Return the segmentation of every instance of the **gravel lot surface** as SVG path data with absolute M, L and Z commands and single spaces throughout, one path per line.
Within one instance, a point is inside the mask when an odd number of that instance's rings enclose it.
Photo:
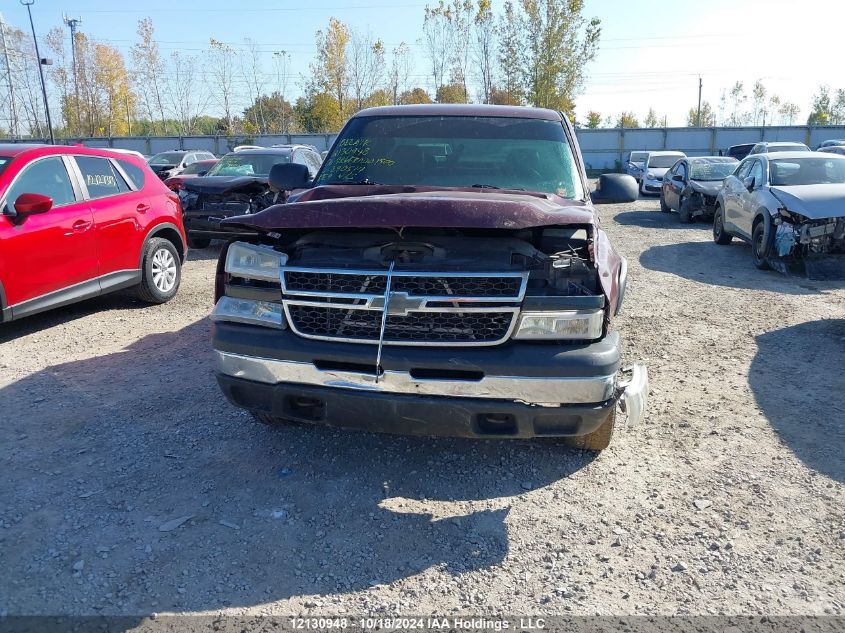
M 307 427 L 272 430 L 225 402 L 212 377 L 209 335 L 214 249 L 191 253 L 178 297 L 166 306 L 147 307 L 126 296 L 107 297 L 0 327 L 0 614 L 298 613 L 511 614 L 844 614 L 845 601 L 845 286 L 755 271 L 747 245 L 715 246 L 706 225 L 681 226 L 676 215 L 660 215 L 656 199 L 600 208 L 605 228 L 632 266 L 624 315 L 619 320 L 628 359 L 648 364 L 653 390 L 645 424 L 616 434 L 612 447 L 597 457 L 550 442 L 504 442 L 394 437 Z

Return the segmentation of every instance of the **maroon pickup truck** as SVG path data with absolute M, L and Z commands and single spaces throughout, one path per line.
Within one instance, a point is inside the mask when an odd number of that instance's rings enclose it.
M 577 447 L 599 451 L 609 445 L 619 402 L 633 425 L 641 418 L 648 390 L 646 368 L 637 365 L 623 381 L 620 338 L 611 325 L 624 297 L 628 267 L 599 225 L 592 202 L 628 202 L 637 198 L 637 183 L 627 175 L 604 175 L 592 197 L 572 125 L 557 112 L 519 107 L 430 105 L 375 108 L 359 112 L 346 124 L 313 181 L 302 165 L 277 165 L 269 175 L 275 189 L 293 191 L 286 204 L 223 221 L 224 227 L 256 236 L 227 242 L 218 263 L 213 329 L 217 379 L 227 398 L 265 423 L 320 423 L 388 432 L 494 438 L 563 437 Z

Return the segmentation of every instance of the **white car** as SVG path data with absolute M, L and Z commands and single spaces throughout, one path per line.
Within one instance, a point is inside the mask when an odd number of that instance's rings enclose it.
M 677 151 L 652 151 L 647 153 L 643 166 L 643 173 L 640 184 L 640 193 L 644 195 L 648 194 L 659 195 L 662 189 L 664 174 L 680 159 L 686 157 L 685 153 Z
M 779 152 L 793 152 L 797 151 L 802 152 L 811 152 L 810 148 L 805 143 L 786 141 L 782 141 L 780 142 L 762 142 L 756 143 L 749 153 L 749 155 L 754 154 L 759 154 Z
M 643 166 L 648 153 L 647 151 L 632 151 L 629 155 L 625 170 L 627 174 L 635 178 L 635 180 L 639 183 L 642 177 L 643 171 Z
M 837 278 L 845 278 L 845 198 L 845 156 L 831 154 L 799 151 L 749 155 L 731 176 L 727 177 L 717 198 L 713 230 L 714 242 L 723 245 L 730 243 L 734 236 L 752 244 L 752 255 L 755 266 L 762 269 L 773 267 L 785 272 L 794 265 L 803 263 L 809 276 L 816 270 L 825 270 L 826 277 L 833 270 Z

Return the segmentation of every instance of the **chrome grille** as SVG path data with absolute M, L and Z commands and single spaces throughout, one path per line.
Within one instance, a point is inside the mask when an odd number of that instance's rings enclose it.
M 391 345 L 423 345 L 468 346 L 495 345 L 508 339 L 513 329 L 527 283 L 528 272 L 480 273 L 476 272 L 392 270 L 389 276 L 387 270 L 360 270 L 283 267 L 281 273 L 284 306 L 290 328 L 300 336 L 315 339 L 367 343 Z

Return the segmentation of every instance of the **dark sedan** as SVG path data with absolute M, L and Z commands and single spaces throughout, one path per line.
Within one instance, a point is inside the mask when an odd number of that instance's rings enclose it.
M 660 207 L 662 212 L 667 213 L 673 210 L 678 210 L 681 222 L 692 223 L 697 216 L 712 217 L 715 211 L 716 197 L 721 189 L 724 179 L 734 171 L 738 163 L 736 159 L 729 157 L 713 156 L 709 157 L 689 157 L 679 160 L 664 176 L 661 190 Z

